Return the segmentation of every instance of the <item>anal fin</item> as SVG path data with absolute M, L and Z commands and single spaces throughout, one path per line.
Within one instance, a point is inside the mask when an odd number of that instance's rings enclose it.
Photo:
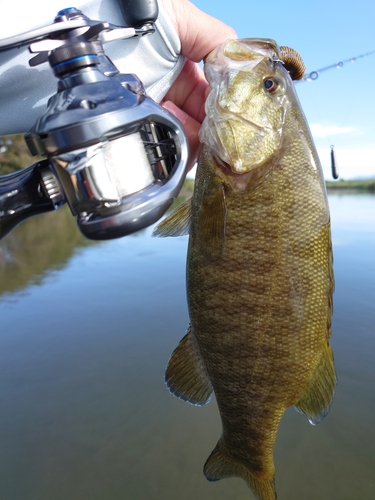
M 207 460 L 204 467 L 204 476 L 210 481 L 217 481 L 224 478 L 233 477 L 239 477 L 243 479 L 251 489 L 258 500 L 276 500 L 276 496 L 274 476 L 274 470 L 269 474 L 259 473 L 250 470 L 243 464 L 232 459 L 226 451 L 221 438 L 215 448 Z
M 309 387 L 307 391 L 297 403 L 295 406 L 297 410 L 303 413 L 308 417 L 309 421 L 312 425 L 316 425 L 327 415 L 335 392 L 336 380 L 336 376 L 333 359 L 333 355 L 331 347 L 328 344 L 326 349 L 323 353 L 317 365 Z
M 168 388 L 172 394 L 194 405 L 201 406 L 209 402 L 213 390 L 211 382 L 203 362 L 198 346 L 189 326 L 187 332 L 173 353 L 168 364 L 165 375 L 165 381 Z

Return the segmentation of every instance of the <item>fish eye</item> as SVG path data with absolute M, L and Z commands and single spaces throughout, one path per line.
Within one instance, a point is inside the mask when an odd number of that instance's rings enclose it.
M 279 85 L 279 83 L 275 78 L 271 77 L 267 77 L 264 81 L 264 87 L 268 93 L 273 93 L 278 89 Z

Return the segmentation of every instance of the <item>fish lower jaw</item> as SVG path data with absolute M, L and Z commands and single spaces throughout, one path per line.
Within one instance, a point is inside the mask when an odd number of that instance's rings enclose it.
M 233 171 L 233 169 L 231 165 L 221 159 L 222 158 L 215 157 L 215 161 L 219 169 L 220 176 L 231 186 L 234 190 L 239 191 L 246 189 L 250 185 L 255 187 L 262 181 L 263 175 L 263 166 L 256 167 L 250 171 L 246 171 L 241 173 Z
M 222 169 L 225 174 L 231 176 L 237 177 L 242 176 L 250 172 L 240 172 L 233 170 L 230 164 L 217 157 L 216 158 L 216 162 Z

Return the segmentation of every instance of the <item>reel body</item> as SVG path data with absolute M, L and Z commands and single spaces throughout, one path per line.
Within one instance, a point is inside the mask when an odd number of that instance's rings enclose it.
M 40 192 L 54 210 L 67 202 L 83 234 L 92 239 L 107 239 L 126 235 L 148 226 L 160 218 L 178 194 L 186 173 L 189 150 L 183 127 L 174 116 L 148 97 L 141 81 L 133 74 L 121 74 L 105 54 L 102 43 L 120 38 L 148 35 L 153 32 L 152 16 L 134 28 L 115 27 L 107 23 L 92 21 L 77 9 L 71 8 L 59 12 L 54 21 L 51 37 L 39 39 L 30 45 L 30 51 L 38 54 L 30 60 L 31 67 L 48 62 L 58 80 L 57 91 L 50 99 L 45 112 L 25 136 L 30 153 L 47 157 L 41 170 L 40 162 L 28 168 L 40 170 Z M 2 213 L 0 196 L 0 218 Z M 58 30 L 59 25 L 65 28 Z

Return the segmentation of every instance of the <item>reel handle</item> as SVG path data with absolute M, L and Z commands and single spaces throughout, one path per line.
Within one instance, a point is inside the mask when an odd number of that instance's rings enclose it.
M 0 240 L 19 224 L 28 218 L 36 215 L 55 210 L 55 205 L 46 194 L 42 184 L 41 171 L 47 168 L 49 164 L 48 160 L 42 160 L 19 171 L 6 175 L 0 177 Z

